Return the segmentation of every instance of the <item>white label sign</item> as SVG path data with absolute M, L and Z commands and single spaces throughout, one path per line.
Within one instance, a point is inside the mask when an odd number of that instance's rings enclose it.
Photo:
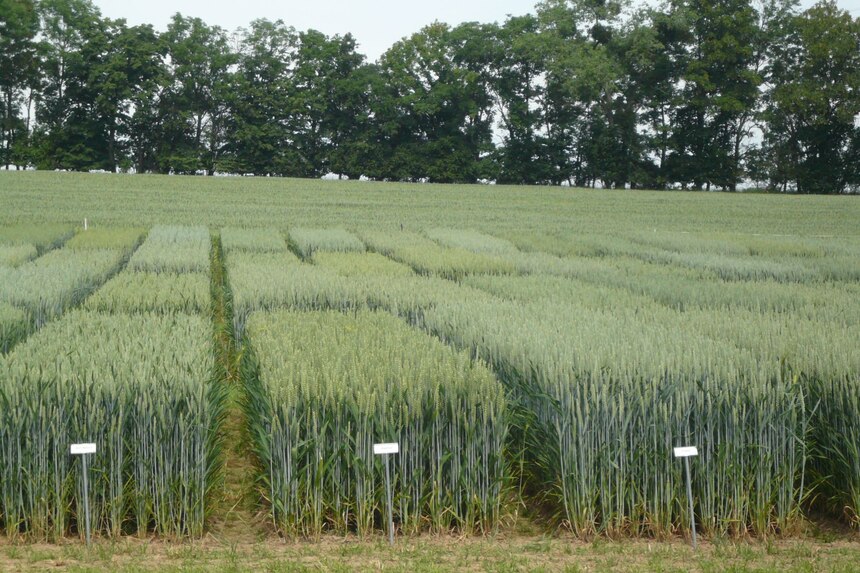
M 382 443 L 380 444 L 374 444 L 373 451 L 375 455 L 388 454 L 394 454 L 399 453 L 399 443 Z
M 674 447 L 674 455 L 677 459 L 677 457 L 686 457 L 697 456 L 698 454 L 697 448 L 694 446 L 689 447 Z
M 95 443 L 81 443 L 77 444 L 72 444 L 70 447 L 70 453 L 73 455 L 88 454 L 92 454 L 96 453 L 97 448 Z

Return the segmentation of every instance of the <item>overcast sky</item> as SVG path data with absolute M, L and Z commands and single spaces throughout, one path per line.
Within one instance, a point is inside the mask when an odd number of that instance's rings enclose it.
M 113 18 L 125 18 L 130 25 L 150 23 L 158 30 L 164 30 L 173 14 L 179 12 L 186 16 L 199 17 L 208 24 L 220 26 L 229 31 L 248 24 L 256 18 L 280 19 L 299 30 L 316 29 L 329 35 L 352 33 L 359 43 L 359 51 L 374 61 L 396 41 L 417 31 L 436 20 L 453 25 L 468 21 L 501 22 L 509 15 L 520 15 L 534 11 L 535 0 L 317 0 L 151 0 L 130 2 L 126 0 L 95 0 L 103 15 Z M 837 0 L 839 6 L 852 12 L 855 17 L 860 16 L 860 0 Z M 810 6 L 814 0 L 800 0 L 803 6 Z

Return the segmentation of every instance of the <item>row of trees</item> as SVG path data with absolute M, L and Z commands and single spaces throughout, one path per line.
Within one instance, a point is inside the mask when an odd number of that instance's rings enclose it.
M 102 17 L 90 0 L 0 0 L 0 94 L 2 98 L 0 164 L 54 169 L 189 173 L 221 171 L 246 174 L 315 177 L 330 173 L 379 179 L 460 182 L 491 180 L 507 183 L 735 189 L 742 180 L 766 183 L 770 188 L 806 193 L 855 191 L 860 185 L 860 22 L 827 0 L 799 13 L 793 0 L 669 0 L 659 9 L 634 10 L 623 0 L 543 0 L 532 15 L 510 17 L 502 24 L 433 24 L 400 41 L 372 64 L 358 51 L 354 37 L 295 30 L 280 21 L 257 20 L 233 33 L 177 13 L 164 32 Z

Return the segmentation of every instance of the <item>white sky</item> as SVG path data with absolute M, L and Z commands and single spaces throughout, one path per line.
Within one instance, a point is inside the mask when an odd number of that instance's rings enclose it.
M 199 17 L 208 24 L 220 26 L 229 31 L 246 26 L 256 18 L 279 19 L 299 30 L 316 29 L 328 35 L 352 33 L 359 45 L 357 49 L 372 61 L 376 59 L 397 41 L 418 31 L 423 27 L 437 20 L 453 25 L 470 21 L 487 22 L 504 21 L 508 14 L 521 15 L 532 11 L 537 0 L 432 0 L 428 1 L 394 0 L 156 0 L 129 2 L 125 0 L 93 0 L 104 16 L 126 19 L 130 25 L 150 23 L 158 30 L 164 30 L 175 12 L 181 12 L 184 16 Z
M 315 29 L 328 35 L 352 33 L 359 45 L 358 50 L 373 61 L 398 40 L 437 20 L 453 25 L 470 21 L 486 23 L 504 21 L 508 15 L 521 15 L 533 11 L 537 0 L 291 0 L 154 0 L 129 2 L 125 0 L 93 0 L 104 16 L 126 19 L 130 25 L 151 23 L 158 31 L 164 31 L 173 13 L 180 12 L 185 16 L 198 17 L 208 24 L 220 26 L 228 31 L 246 26 L 256 18 L 281 19 L 298 30 Z M 839 6 L 851 12 L 853 16 L 860 17 L 860 0 L 836 0 Z M 815 0 L 800 0 L 803 7 L 813 4 Z

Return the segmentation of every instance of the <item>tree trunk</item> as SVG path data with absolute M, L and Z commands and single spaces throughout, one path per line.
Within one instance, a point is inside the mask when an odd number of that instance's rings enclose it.
M 661 117 L 660 124 L 660 136 L 661 140 L 660 157 L 660 166 L 659 170 L 660 186 L 664 190 L 667 186 L 665 167 L 666 156 L 668 143 L 667 138 L 666 106 L 663 103 L 660 107 L 660 113 Z
M 0 133 L 3 137 L 4 143 L 4 148 L 5 166 L 8 171 L 11 161 L 11 149 L 14 130 L 12 128 L 12 90 L 7 88 L 4 92 L 4 107 L 2 120 L 4 124 Z
M 221 117 L 219 111 L 215 111 L 210 114 L 210 123 L 207 162 L 207 176 L 214 176 L 216 161 L 217 163 L 219 141 L 218 137 L 219 131 L 219 125 Z
M 112 125 L 109 131 L 108 140 L 108 162 L 112 172 L 116 173 L 116 168 L 117 166 L 115 158 L 115 141 L 116 129 L 115 125 Z

